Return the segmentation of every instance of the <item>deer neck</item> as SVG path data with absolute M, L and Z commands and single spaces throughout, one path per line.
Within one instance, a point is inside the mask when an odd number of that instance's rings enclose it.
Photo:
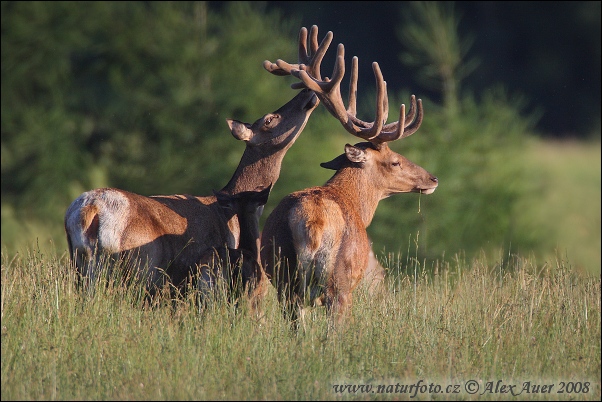
M 260 265 L 260 243 L 259 220 L 263 207 L 261 207 L 261 211 L 257 209 L 252 212 L 245 208 L 237 214 L 240 227 L 239 249 L 248 251 L 254 258 L 256 262 Z
M 264 188 L 274 183 L 278 180 L 280 173 L 283 159 L 287 151 L 295 140 L 288 142 L 285 147 L 275 150 L 268 151 L 255 147 L 247 145 L 237 168 L 229 182 L 222 190 L 230 194 L 236 194 L 240 192 L 256 190 L 258 188 Z
M 257 240 L 259 239 L 259 225 L 258 220 L 255 216 L 251 217 L 248 216 L 244 217 L 239 216 L 240 227 L 240 232 L 239 249 L 243 249 L 249 251 L 255 256 L 257 256 L 259 252 L 258 244 Z
M 382 198 L 381 194 L 377 192 L 369 178 L 362 169 L 351 167 L 345 167 L 336 172 L 334 176 L 324 185 L 329 188 L 335 191 L 340 201 L 345 203 L 354 210 L 358 211 L 360 215 L 365 227 L 369 226 L 374 216 L 378 203 Z

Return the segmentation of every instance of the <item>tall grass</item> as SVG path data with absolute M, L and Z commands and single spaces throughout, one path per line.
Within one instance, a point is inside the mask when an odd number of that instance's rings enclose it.
M 538 266 L 529 258 L 509 255 L 492 262 L 483 257 L 467 261 L 459 255 L 449 261 L 420 262 L 411 260 L 411 268 L 401 272 L 400 262 L 393 258 L 382 262 L 391 271 L 384 292 L 372 297 L 363 289 L 356 290 L 351 320 L 343 329 L 328 335 L 324 308 L 314 308 L 306 315 L 305 328 L 295 333 L 282 317 L 273 290 L 265 302 L 263 319 L 256 319 L 242 302 L 238 309 L 227 303 L 215 303 L 200 311 L 192 296 L 175 304 L 163 303 L 151 309 L 143 307 L 138 289 L 125 289 L 115 284 L 99 287 L 93 296 L 82 296 L 76 289 L 74 277 L 64 256 L 33 251 L 11 259 L 2 255 L 1 284 L 2 345 L 1 392 L 2 400 L 27 399 L 313 399 L 366 398 L 410 399 L 413 394 L 377 393 L 379 386 L 415 383 L 441 385 L 440 394 L 416 392 L 416 399 L 507 399 L 507 393 L 468 394 L 464 387 L 471 380 L 476 380 L 482 391 L 490 381 L 517 385 L 515 392 L 520 392 L 526 380 L 534 384 L 555 384 L 551 394 L 523 395 L 520 398 L 600 400 L 600 310 L 600 277 L 575 275 L 568 262 L 560 259 Z M 373 392 L 338 393 L 333 385 L 373 385 Z M 561 382 L 580 383 L 580 393 L 557 394 Z M 459 385 L 458 394 L 445 394 L 447 385 Z

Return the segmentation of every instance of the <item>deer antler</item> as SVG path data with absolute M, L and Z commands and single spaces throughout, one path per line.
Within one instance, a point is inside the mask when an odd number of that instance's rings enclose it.
M 323 81 L 320 72 L 320 64 L 332 39 L 332 32 L 328 32 L 318 48 L 317 43 L 317 36 L 318 28 L 314 25 L 311 29 L 310 37 L 312 57 L 307 53 L 307 29 L 302 27 L 299 36 L 299 64 L 290 64 L 278 59 L 275 64 L 265 60 L 264 67 L 275 75 L 292 75 L 298 78 L 303 82 L 290 85 L 294 88 L 306 87 L 314 91 L 330 113 L 337 118 L 348 132 L 356 136 L 376 144 L 393 141 L 410 135 L 417 131 L 423 120 L 423 112 L 421 100 L 411 96 L 410 110 L 405 115 L 405 105 L 401 104 L 399 120 L 393 123 L 385 124 L 388 117 L 388 99 L 386 85 L 377 61 L 372 64 L 377 86 L 377 93 L 375 118 L 373 122 L 366 122 L 356 117 L 357 84 L 358 74 L 358 59 L 354 56 L 352 60 L 352 68 L 349 91 L 349 106 L 345 109 L 340 90 L 340 85 L 345 72 L 344 59 L 344 44 L 339 44 L 337 50 L 337 56 L 331 80 L 327 76 Z M 304 61 L 308 62 L 309 66 L 304 65 Z
M 306 28 L 302 27 L 299 34 L 298 64 L 290 64 L 280 59 L 276 60 L 275 64 L 265 59 L 263 65 L 266 70 L 276 75 L 282 76 L 291 75 L 292 70 L 306 70 L 310 72 L 312 76 L 321 80 L 320 69 L 321 62 L 333 38 L 333 33 L 329 30 L 318 47 L 318 27 L 314 25 L 311 28 L 309 40 L 309 53 L 307 44 L 308 36 L 308 32 Z M 294 83 L 290 87 L 297 89 L 306 87 L 301 83 Z

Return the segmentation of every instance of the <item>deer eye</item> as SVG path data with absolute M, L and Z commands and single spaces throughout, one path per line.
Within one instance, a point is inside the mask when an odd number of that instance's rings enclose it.
M 269 115 L 271 116 L 267 116 L 264 121 L 264 126 L 269 127 L 273 126 L 277 120 L 278 116 L 276 115 Z
M 396 167 L 400 166 L 400 162 L 393 162 L 390 164 L 394 167 Z

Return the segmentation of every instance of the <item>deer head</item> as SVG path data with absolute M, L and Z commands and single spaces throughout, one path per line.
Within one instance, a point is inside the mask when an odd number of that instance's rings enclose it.
M 390 150 L 387 143 L 412 135 L 417 131 L 423 120 L 423 108 L 421 100 L 411 95 L 410 108 L 406 116 L 404 103 L 400 108 L 398 121 L 386 124 L 388 116 L 388 103 L 387 86 L 377 61 L 372 63 L 377 89 L 375 118 L 371 123 L 357 118 L 356 106 L 357 100 L 358 58 L 353 56 L 349 92 L 348 108 L 344 105 L 341 94 L 340 86 L 345 73 L 344 44 L 338 44 L 336 60 L 331 78 L 321 78 L 320 67 L 323 58 L 332 40 L 333 34 L 329 31 L 318 47 L 318 27 L 313 25 L 309 35 L 309 46 L 312 56 L 307 52 L 308 32 L 305 26 L 301 28 L 299 36 L 299 64 L 290 64 L 280 59 L 273 63 L 264 60 L 264 68 L 276 75 L 293 75 L 302 81 L 292 84 L 293 89 L 303 87 L 313 90 L 329 112 L 336 118 L 349 133 L 366 141 L 370 144 L 345 145 L 345 153 L 330 161 L 320 165 L 336 171 L 353 164 L 365 164 L 374 158 L 375 170 L 372 177 L 376 185 L 373 187 L 383 194 L 383 198 L 395 193 L 406 192 L 432 193 L 438 185 L 437 178 L 404 157 Z M 378 155 L 366 150 L 370 148 L 376 150 Z

